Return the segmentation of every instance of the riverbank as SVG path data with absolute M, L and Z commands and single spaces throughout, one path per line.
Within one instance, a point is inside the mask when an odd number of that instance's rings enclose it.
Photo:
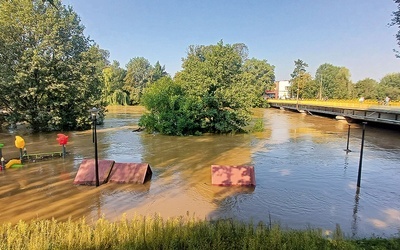
M 383 238 L 353 239 L 346 238 L 338 226 L 331 236 L 323 235 L 322 230 L 314 229 L 298 230 L 284 229 L 277 225 L 273 225 L 245 223 L 232 220 L 205 221 L 187 217 L 164 219 L 160 217 L 145 217 L 139 216 L 131 220 L 123 219 L 117 222 L 110 222 L 104 219 L 99 219 L 90 225 L 85 220 L 60 222 L 54 220 L 37 220 L 29 223 L 21 221 L 17 225 L 6 224 L 0 225 L 0 249 L 8 250 L 17 249 L 39 250 L 44 249 L 400 249 L 400 238 L 381 239 Z

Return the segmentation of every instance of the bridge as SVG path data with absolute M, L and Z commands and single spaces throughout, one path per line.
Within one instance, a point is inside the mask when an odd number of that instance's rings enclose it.
M 400 125 L 400 103 L 391 103 L 388 105 L 382 105 L 372 102 L 365 102 L 361 103 L 356 101 L 319 101 L 287 100 L 269 99 L 268 102 L 271 107 L 276 108 L 310 114 L 322 115 L 345 119 L 349 122 L 358 122 L 362 121 L 386 124 L 395 125 Z

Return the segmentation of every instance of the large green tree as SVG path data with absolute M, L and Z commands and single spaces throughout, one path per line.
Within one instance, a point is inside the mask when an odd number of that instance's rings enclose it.
M 168 76 L 168 74 L 165 70 L 165 65 L 163 66 L 162 67 L 158 60 L 152 69 L 152 70 L 150 74 L 150 82 L 154 82 L 162 78 L 163 77 Z
M 152 67 L 148 60 L 143 57 L 135 57 L 130 60 L 126 66 L 127 72 L 124 80 L 125 82 L 124 90 L 125 90 L 130 94 L 130 98 L 131 104 L 139 104 L 143 91 L 147 86 L 151 79 Z
M 359 81 L 355 84 L 354 89 L 354 97 L 363 97 L 366 99 L 374 99 L 378 98 L 378 82 L 375 80 L 370 78 L 366 78 L 364 79 Z
M 304 98 L 304 94 L 305 90 L 306 87 L 311 84 L 312 79 L 311 75 L 307 72 L 306 68 L 308 67 L 308 64 L 303 61 L 304 60 L 299 59 L 295 61 L 294 60 L 295 67 L 291 75 L 291 81 L 290 79 L 291 85 L 289 91 L 291 94 L 292 98 L 295 97 L 296 99 L 303 98 Z
M 108 66 L 103 69 L 103 77 L 104 85 L 103 94 L 106 101 L 108 105 L 128 105 L 130 102 L 129 97 L 129 93 L 123 90 L 124 84 L 124 79 L 126 75 L 126 70 L 120 67 L 119 62 L 114 60 L 112 64 Z
M 311 75 L 309 75 L 311 74 L 307 72 L 301 75 L 299 80 L 300 82 L 299 86 L 301 86 L 300 89 L 300 98 L 309 99 L 318 99 L 319 97 L 319 88 L 318 83 L 314 80 L 313 80 Z
M 146 128 L 147 132 L 157 132 L 168 135 L 179 135 L 200 134 L 202 130 L 201 124 L 197 118 L 197 113 L 200 107 L 196 108 L 200 102 L 186 94 L 182 86 L 168 77 L 163 77 L 145 89 L 141 102 L 149 112 L 143 115 L 140 120 L 139 125 Z
M 334 94 L 336 99 L 347 99 L 351 98 L 353 90 L 353 85 L 350 79 L 351 75 L 349 70 L 345 67 L 339 67 L 338 71 L 335 78 L 335 82 L 337 86 L 336 91 Z
M 335 66 L 328 63 L 326 63 L 319 66 L 316 72 L 315 82 L 320 85 L 320 94 L 323 98 L 336 99 L 344 99 L 352 97 L 352 91 L 353 87 L 350 78 L 350 73 L 348 69 L 344 67 Z
M 187 57 L 183 60 L 182 69 L 176 80 L 180 82 L 189 96 L 193 97 L 199 101 L 198 119 L 201 123 L 202 132 L 225 133 L 240 131 L 247 125 L 250 119 L 250 110 L 252 103 L 253 88 L 248 88 L 245 81 L 240 81 L 242 63 L 242 55 L 239 51 L 237 46 L 223 43 L 222 40 L 215 45 L 203 46 L 190 46 Z
M 207 132 L 216 133 L 230 133 L 244 130 L 250 119 L 252 102 L 253 88 L 246 86 L 247 82 L 242 80 L 243 46 L 225 44 L 221 41 L 215 45 L 203 46 L 189 46 L 187 57 L 183 59 L 182 70 L 176 74 L 174 80 L 167 80 L 163 78 L 153 84 L 144 92 L 143 103 L 150 112 L 141 118 L 140 123 L 150 131 L 155 131 L 167 134 L 181 135 L 198 134 Z
M 2 91 L 0 96 L 1 106 L 5 106 L 10 112 L 10 119 L 14 122 L 27 121 L 34 131 L 84 129 L 91 125 L 87 110 L 94 106 L 101 108 L 103 104 L 101 98 L 102 83 L 101 76 L 101 69 L 107 62 L 108 53 L 92 43 L 83 33 L 84 28 L 80 23 L 80 19 L 71 7 L 66 7 L 56 0 L 49 2 L 38 0 L 21 0 L 9 1 L 1 0 L 0 5 L 0 87 Z
M 384 76 L 381 80 L 378 89 L 378 96 L 381 100 L 382 99 L 386 96 L 390 97 L 393 100 L 400 100 L 400 73 L 392 73 Z
M 246 87 L 252 94 L 252 105 L 255 107 L 262 107 L 265 102 L 263 96 L 265 89 L 272 89 L 274 86 L 275 77 L 274 70 L 274 66 L 270 65 L 266 60 L 261 60 L 254 58 L 245 61 L 241 68 L 242 72 L 240 77 Z

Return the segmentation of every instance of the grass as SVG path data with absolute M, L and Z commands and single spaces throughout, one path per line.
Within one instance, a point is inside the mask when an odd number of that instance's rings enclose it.
M 258 118 L 254 120 L 254 124 L 251 130 L 251 132 L 260 132 L 264 131 L 264 125 L 263 120 L 262 118 Z
M 70 221 L 61 222 L 54 220 L 35 220 L 29 223 L 21 221 L 15 225 L 7 224 L 0 225 L 0 249 L 4 250 L 13 249 L 27 249 L 31 250 L 44 249 L 319 249 L 400 249 L 400 238 L 385 239 L 381 238 L 360 239 L 356 240 L 346 239 L 338 226 L 331 239 L 325 236 L 317 229 L 295 230 L 284 230 L 278 225 L 267 225 L 260 223 L 256 225 L 232 220 L 202 221 L 191 218 L 174 218 L 165 220 L 158 216 L 150 217 L 139 217 L 129 220 L 124 218 L 117 222 L 110 222 L 102 218 L 93 223 L 88 223 L 83 219 L 76 221 Z

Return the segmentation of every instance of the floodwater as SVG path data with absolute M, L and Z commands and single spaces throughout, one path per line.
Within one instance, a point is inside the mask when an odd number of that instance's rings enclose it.
M 174 137 L 132 131 L 137 125 L 141 114 L 128 107 L 110 110 L 103 125 L 98 127 L 98 150 L 100 159 L 110 159 L 119 162 L 149 163 L 153 172 L 152 180 L 143 185 L 107 183 L 98 187 L 72 185 L 82 159 L 94 158 L 94 148 L 90 131 L 66 132 L 69 137 L 66 159 L 58 158 L 26 163 L 23 167 L 10 169 L 0 172 L 0 223 L 15 223 L 21 220 L 41 219 L 74 220 L 85 217 L 88 222 L 103 217 L 115 222 L 123 217 L 131 218 L 137 215 L 160 215 L 165 218 L 178 216 L 195 217 L 203 219 L 232 218 L 255 223 L 260 221 L 278 223 L 284 227 L 299 229 L 310 227 L 320 228 L 329 235 L 338 224 L 348 237 L 367 237 L 373 235 L 387 237 L 400 234 L 400 132 L 366 126 L 362 168 L 361 189 L 357 192 L 356 184 L 360 158 L 362 127 L 352 124 L 349 141 L 350 152 L 346 154 L 348 126 L 347 122 L 273 109 L 258 109 L 255 115 L 264 119 L 264 131 L 250 134 Z M 52 133 L 30 134 L 20 129 L 15 131 L 4 131 L 0 133 L 0 143 L 4 143 L 3 154 L 6 159 L 19 158 L 19 151 L 14 145 L 15 135 L 23 136 L 28 153 L 38 153 L 62 151 L 56 140 L 57 132 Z M 211 185 L 211 168 L 212 164 L 229 165 L 254 165 L 257 184 L 255 188 L 237 187 L 221 187 Z

